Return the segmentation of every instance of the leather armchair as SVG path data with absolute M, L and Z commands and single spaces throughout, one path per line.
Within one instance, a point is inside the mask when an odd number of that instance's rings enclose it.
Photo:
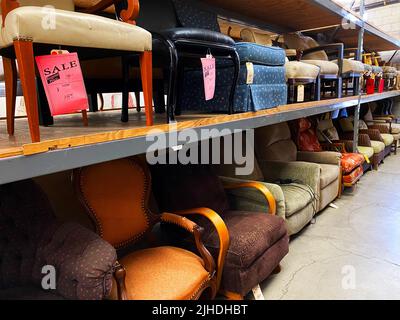
M 108 298 L 112 288 L 112 279 L 114 271 L 117 266 L 117 256 L 114 248 L 91 231 L 75 223 L 58 223 L 47 197 L 39 186 L 31 180 L 27 180 L 0 186 L 0 290 L 0 299 L 25 300 L 59 300 L 63 299 L 82 300 L 99 300 Z M 47 265 L 54 266 L 56 273 L 56 288 L 52 290 L 44 290 L 41 285 L 43 277 L 42 268 Z
M 221 293 L 229 298 L 236 299 L 241 299 L 272 273 L 279 271 L 279 264 L 288 251 L 288 235 L 283 219 L 275 215 L 276 207 L 275 200 L 268 187 L 257 182 L 239 182 L 222 184 L 217 175 L 210 166 L 196 165 L 157 165 L 152 167 L 154 190 L 154 194 L 158 204 L 162 211 L 174 211 L 180 213 L 192 213 L 193 220 L 203 227 L 205 231 L 204 238 L 205 245 L 214 257 L 216 259 L 220 244 L 216 233 L 208 221 L 197 215 L 198 210 L 186 210 L 190 207 L 208 207 L 219 214 L 227 226 L 230 236 L 230 243 L 224 265 L 218 264 L 217 271 L 222 274 L 221 285 Z M 245 189 L 256 191 L 264 205 L 262 211 L 254 211 L 244 207 L 237 207 L 229 203 L 227 192 Z
M 175 115 L 179 115 L 181 111 L 178 101 L 183 82 L 185 68 L 190 67 L 199 68 L 199 58 L 205 57 L 209 49 L 216 59 L 231 60 L 234 69 L 230 81 L 228 113 L 233 113 L 234 95 L 239 74 L 240 64 L 239 58 L 235 48 L 235 43 L 233 39 L 221 33 L 218 23 L 216 13 L 207 10 L 197 2 L 186 0 L 146 0 L 141 3 L 141 14 L 137 21 L 138 25 L 152 32 L 153 36 L 153 50 L 155 54 L 155 65 L 163 68 L 163 75 L 166 83 L 167 97 L 167 121 L 175 121 Z M 158 94 L 157 97 L 164 97 L 162 89 L 162 94 Z M 158 105 L 164 104 L 160 101 Z
M 152 108 L 152 38 L 149 32 L 130 23 L 121 22 L 133 22 L 138 13 L 138 0 L 101 0 L 96 6 L 82 10 L 86 13 L 75 12 L 74 0 L 55 0 L 49 1 L 37 0 L 37 6 L 30 6 L 33 1 L 17 0 L 2 0 L 2 40 L 0 44 L 0 54 L 3 58 L 6 90 L 7 121 L 8 133 L 13 136 L 14 132 L 15 103 L 17 76 L 15 58 L 18 62 L 21 83 L 24 95 L 31 138 L 34 143 L 40 141 L 40 132 L 39 128 L 34 55 L 47 54 L 55 47 L 78 51 L 81 60 L 99 58 L 105 55 L 118 56 L 130 55 L 134 52 L 139 55 L 146 108 L 146 125 L 153 125 Z M 114 4 L 118 4 L 124 1 L 128 5 L 126 10 L 117 10 L 120 21 L 106 18 L 95 14 Z M 41 9 L 42 4 L 55 6 L 54 17 L 57 27 L 53 30 L 44 30 L 41 23 L 48 13 Z M 124 109 L 122 120 L 127 120 L 126 116 L 127 110 Z M 14 23 L 18 19 L 18 24 Z
M 202 297 L 213 299 L 219 287 L 220 274 L 216 272 L 216 266 L 213 258 L 203 243 L 206 239 L 203 228 L 184 217 L 185 213 L 175 214 L 171 211 L 160 214 L 151 211 L 151 177 L 147 167 L 140 158 L 133 158 L 114 161 L 75 170 L 73 174 L 73 179 L 77 195 L 92 220 L 98 234 L 119 251 L 119 263 L 114 279 L 114 285 L 110 297 L 114 299 L 127 300 L 190 300 Z M 190 238 L 194 246 L 196 253 L 173 246 L 148 246 L 143 239 L 151 233 L 154 226 L 160 222 L 173 225 L 190 234 Z M 205 208 L 192 209 L 190 213 L 200 213 L 211 220 L 211 228 L 217 232 L 216 240 L 220 245 L 216 253 L 218 261 L 223 267 L 229 241 L 229 235 L 225 225 L 219 216 L 212 210 Z M 110 190 L 118 190 L 118 192 L 110 192 Z
M 334 152 L 324 152 L 318 153 L 298 151 L 296 146 L 292 139 L 290 130 L 287 122 L 260 128 L 255 131 L 255 146 L 256 156 L 259 161 L 267 161 L 271 166 L 270 170 L 272 175 L 277 175 L 273 178 L 278 179 L 283 172 L 283 168 L 289 168 L 292 163 L 302 162 L 313 163 L 320 171 L 318 184 L 316 188 L 317 192 L 315 196 L 318 198 L 318 207 L 315 213 L 320 211 L 337 198 L 340 193 L 340 183 L 341 179 L 340 170 L 340 164 L 341 154 Z M 300 178 L 293 178 L 301 183 L 305 184 L 306 175 L 299 171 Z M 316 185 L 310 185 L 313 190 Z M 275 162 L 276 169 L 272 166 Z

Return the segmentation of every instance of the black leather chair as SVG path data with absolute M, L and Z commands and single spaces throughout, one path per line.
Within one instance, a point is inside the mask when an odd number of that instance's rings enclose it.
M 200 63 L 200 58 L 205 56 L 209 49 L 215 58 L 232 60 L 235 71 L 230 94 L 229 107 L 229 114 L 233 113 L 233 100 L 240 68 L 240 60 L 235 48 L 235 43 L 233 39 L 221 33 L 219 27 L 216 13 L 203 8 L 200 4 L 191 0 L 146 0 L 141 2 L 140 16 L 137 20 L 137 24 L 153 33 L 153 48 L 154 66 L 164 68 L 164 79 L 169 76 L 166 82 L 167 97 L 167 116 L 168 122 L 175 121 L 175 115 L 180 113 L 177 107 L 179 81 L 183 81 L 184 67 L 198 67 Z M 157 94 L 153 98 L 159 100 L 164 98 L 164 94 Z M 157 106 L 165 103 L 158 101 L 154 101 Z

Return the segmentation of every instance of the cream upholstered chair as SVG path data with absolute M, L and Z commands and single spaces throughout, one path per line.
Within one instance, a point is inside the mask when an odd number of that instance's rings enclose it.
M 299 96 L 296 97 L 296 89 L 300 85 L 306 85 L 310 86 L 310 100 L 319 100 L 320 96 L 319 95 L 320 90 L 319 85 L 319 78 L 320 68 L 314 65 L 298 61 L 290 61 L 286 58 L 285 69 L 286 80 L 288 84 L 289 102 L 292 103 L 299 101 Z M 272 40 L 270 35 L 257 32 L 249 28 L 245 28 L 241 30 L 241 38 L 243 41 L 256 43 L 261 45 L 272 46 Z M 287 57 L 289 56 L 293 50 L 286 50 Z
M 78 52 L 80 59 L 93 59 L 105 56 L 121 56 L 136 53 L 140 54 L 141 71 L 146 107 L 146 124 L 151 126 L 153 122 L 152 115 L 152 35 L 147 31 L 134 25 L 134 21 L 139 11 L 139 0 L 99 0 L 95 6 L 85 9 L 81 12 L 75 12 L 74 0 L 1 0 L 2 34 L 0 41 L 0 54 L 3 58 L 6 88 L 7 120 L 8 131 L 10 135 L 14 134 L 14 121 L 16 82 L 17 78 L 15 58 L 19 67 L 21 84 L 23 89 L 31 137 L 33 142 L 41 141 L 38 120 L 38 114 L 37 95 L 35 81 L 35 55 L 44 54 L 49 54 L 51 49 L 60 48 Z M 93 13 L 101 12 L 114 4 L 118 5 L 124 2 L 127 9 L 117 10 L 120 21 L 96 15 Z M 44 5 L 53 7 L 45 9 Z
M 355 93 L 358 89 L 360 76 L 364 73 L 364 64 L 359 61 L 348 59 L 344 59 L 344 45 L 341 43 L 337 43 L 324 45 L 320 45 L 313 39 L 300 33 L 284 34 L 284 42 L 287 47 L 291 49 L 295 49 L 302 53 L 301 61 L 307 63 L 321 67 L 320 68 L 320 77 L 323 84 L 329 81 L 336 81 L 335 92 L 336 97 L 340 98 L 342 94 L 342 83 L 343 79 L 347 80 L 353 80 L 353 90 Z M 331 62 L 327 53 L 332 53 L 333 51 L 335 58 Z M 324 94 L 324 85 L 322 88 Z

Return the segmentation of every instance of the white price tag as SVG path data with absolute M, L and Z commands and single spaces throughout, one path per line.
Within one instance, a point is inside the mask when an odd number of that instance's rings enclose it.
M 254 80 L 254 67 L 253 63 L 249 62 L 246 63 L 247 73 L 247 78 L 246 83 L 249 84 L 253 84 Z
M 256 300 L 265 300 L 265 298 L 261 289 L 260 285 L 258 285 L 252 289 L 253 294 Z
M 297 102 L 304 102 L 304 96 L 305 92 L 304 89 L 304 85 L 298 85 L 297 88 Z

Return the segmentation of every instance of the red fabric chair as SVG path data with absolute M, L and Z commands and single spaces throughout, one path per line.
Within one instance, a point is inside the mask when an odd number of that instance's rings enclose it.
M 300 151 L 317 152 L 325 151 L 328 148 L 324 146 L 319 142 L 317 134 L 310 121 L 307 118 L 303 118 L 296 121 L 295 125 L 292 127 L 296 143 Z M 364 155 L 357 153 L 347 153 L 343 146 L 340 151 L 342 154 L 341 165 L 343 186 L 348 187 L 352 187 L 356 184 L 363 174 L 363 170 L 362 166 L 365 160 Z

